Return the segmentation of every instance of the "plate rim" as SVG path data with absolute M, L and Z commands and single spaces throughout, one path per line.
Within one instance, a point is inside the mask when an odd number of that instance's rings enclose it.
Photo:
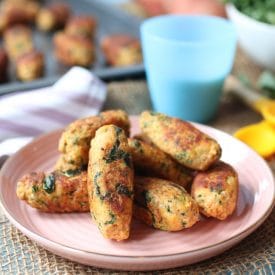
M 204 247 L 183 252 L 165 254 L 161 255 L 152 255 L 142 256 L 143 259 L 155 259 L 179 256 L 184 256 L 189 254 L 203 252 L 207 250 L 226 245 L 230 247 L 234 245 L 239 242 L 258 228 L 268 217 L 271 213 L 275 204 L 275 183 L 273 174 L 270 168 L 264 160 L 252 149 L 243 142 L 238 140 L 229 134 L 223 131 L 210 126 L 197 123 L 191 123 L 197 127 L 204 128 L 215 132 L 218 134 L 224 135 L 233 139 L 237 142 L 246 147 L 262 164 L 265 168 L 271 180 L 270 184 L 273 184 L 273 197 L 270 203 L 260 218 L 244 230 L 233 236 L 217 243 Z M 29 229 L 19 222 L 5 206 L 2 200 L 4 198 L 0 192 L 0 206 L 10 222 L 24 234 L 38 243 L 43 246 L 51 246 L 55 250 L 62 250 L 68 252 L 73 252 L 79 255 L 85 254 L 119 259 L 135 259 L 142 258 L 139 256 L 117 255 L 100 253 L 76 248 L 51 240 L 44 236 Z M 60 133 L 60 135 L 63 128 L 61 128 L 41 135 L 35 138 L 29 143 L 23 147 L 12 156 L 9 158 L 0 171 L 0 184 L 3 177 L 4 172 L 12 161 L 16 158 L 18 154 L 25 150 L 30 146 L 49 136 Z M 130 120 L 137 119 L 137 116 L 130 116 Z M 235 241 L 235 244 L 230 245 L 230 243 Z

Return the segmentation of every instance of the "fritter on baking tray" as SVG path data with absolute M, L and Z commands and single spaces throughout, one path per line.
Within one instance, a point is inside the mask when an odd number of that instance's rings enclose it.
M 29 24 L 34 22 L 37 15 L 40 7 L 38 2 L 27 0 L 6 0 L 1 2 L 0 7 L 0 15 L 1 27 L 4 29 L 10 26 L 17 24 Z
M 115 34 L 107 36 L 102 40 L 101 45 L 102 52 L 103 52 L 107 63 L 113 66 L 125 66 L 137 64 L 141 64 L 142 60 L 141 46 L 138 39 L 129 35 L 123 34 Z
M 95 60 L 95 47 L 93 41 L 89 38 L 82 36 L 77 36 L 68 34 L 64 32 L 59 32 L 54 35 L 53 41 L 54 43 L 54 51 L 55 55 L 59 62 L 65 65 L 70 66 L 76 65 L 86 67 L 90 66 Z
M 32 32 L 30 28 L 26 26 L 22 25 L 16 25 L 7 29 L 4 33 L 4 38 L 3 36 L 4 43 L 4 47 L 6 50 L 10 59 L 14 61 L 19 57 L 27 53 L 31 52 L 34 48 L 32 36 Z
M 68 20 L 71 14 L 70 6 L 64 3 L 53 3 L 47 7 L 41 8 L 36 18 L 36 22 L 38 29 L 42 30 L 43 31 L 52 31 L 56 29 L 63 28 Z
M 42 76 L 44 71 L 44 54 L 36 50 L 32 50 L 32 51 L 22 55 L 22 56 L 18 57 L 16 61 L 16 72 L 17 78 L 23 81 L 31 81 L 38 78 Z

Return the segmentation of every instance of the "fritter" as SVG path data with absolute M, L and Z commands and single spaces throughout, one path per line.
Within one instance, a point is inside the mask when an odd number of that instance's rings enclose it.
M 105 238 L 117 240 L 118 241 L 129 238 L 132 215 L 133 193 L 133 169 L 131 156 L 126 135 L 122 129 L 114 125 L 105 125 L 98 129 L 94 138 L 91 142 L 91 147 L 89 155 L 88 178 L 88 191 L 91 213 L 100 231 Z
M 11 26 L 17 24 L 29 24 L 34 22 L 39 10 L 39 5 L 38 3 L 34 1 L 23 0 L 17 1 L 19 0 L 4 0 L 6 1 L 2 1 L 0 8 L 1 16 L 5 17 L 6 23 L 6 27 Z
M 54 51 L 55 55 L 59 62 L 65 65 L 69 66 L 73 66 L 75 65 L 87 67 L 91 65 L 95 60 L 95 47 L 91 39 L 81 36 L 75 36 L 67 34 L 64 32 L 59 32 L 54 35 L 53 42 L 54 40 Z
M 135 177 L 135 191 L 134 216 L 146 224 L 155 228 L 167 231 L 178 231 L 193 226 L 199 219 L 199 209 L 197 204 L 181 185 L 180 186 L 170 181 L 155 178 Z
M 46 174 L 42 172 L 34 172 L 24 176 L 18 181 L 16 193 L 19 199 L 23 200 L 32 207 L 44 212 L 58 213 L 85 212 L 89 210 L 88 196 L 87 191 L 87 172 L 83 172 L 70 170 L 65 173 L 58 171 L 52 173 Z
M 139 140 L 130 138 L 129 137 L 128 142 L 130 148 L 130 152 L 133 158 L 134 168 L 146 175 L 155 176 L 164 179 L 170 180 L 184 187 L 192 180 L 191 172 L 179 164 L 175 161 L 168 155 L 156 147 Z
M 221 147 L 214 139 L 203 133 L 188 122 L 175 118 L 170 117 L 160 113 L 145 111 L 140 116 L 140 127 L 142 131 L 155 145 L 168 154 L 178 162 L 189 168 L 197 170 L 205 170 L 219 159 L 221 155 Z
M 6 81 L 7 81 L 7 77 L 8 65 L 9 61 L 8 63 L 8 58 L 6 53 L 4 49 L 2 48 L 0 48 L 0 83 L 2 83 Z
M 52 31 L 59 28 L 63 28 L 65 25 L 71 14 L 70 6 L 64 3 L 53 3 L 47 7 L 41 9 L 38 14 L 36 20 L 37 28 L 43 31 Z
M 80 16 L 77 16 L 70 18 L 66 25 L 65 29 L 65 33 L 69 35 L 76 36 L 81 36 L 85 37 L 90 38 L 94 37 L 96 29 L 97 22 L 96 21 L 92 16 L 84 15 Z
M 9 28 L 4 32 L 4 46 L 7 52 L 10 59 L 14 61 L 19 57 L 27 53 L 31 52 L 34 48 L 31 29 L 29 27 L 22 25 L 17 25 Z
M 38 78 L 42 76 L 44 71 L 44 54 L 38 51 L 34 50 L 30 52 L 22 55 L 23 56 L 18 57 L 16 61 L 16 70 L 17 78 L 23 81 L 31 81 Z
M 105 37 L 101 43 L 101 48 L 107 62 L 109 64 L 113 66 L 126 66 L 131 65 L 138 64 L 142 62 L 142 56 L 140 43 L 138 39 L 129 35 L 121 34 L 116 34 Z
M 71 169 L 76 169 L 83 168 L 88 165 L 88 160 L 90 144 L 91 139 L 95 136 L 95 133 L 97 129 L 104 125 L 113 124 L 125 130 L 128 136 L 130 124 L 129 122 L 128 115 L 124 111 L 120 110 L 111 110 L 102 112 L 97 116 L 93 116 L 86 118 L 80 119 L 73 122 L 66 128 L 61 137 L 59 141 L 59 145 L 58 149 L 62 154 L 56 165 L 56 170 L 63 170 L 63 167 Z
M 230 215 L 232 214 L 236 207 L 238 195 L 238 177 L 236 172 L 230 165 L 220 161 L 208 170 L 204 172 L 199 172 L 196 176 L 192 185 L 191 190 L 191 194 L 198 204 L 200 209 L 201 213 L 208 217 L 213 217 L 222 220 L 226 219 Z

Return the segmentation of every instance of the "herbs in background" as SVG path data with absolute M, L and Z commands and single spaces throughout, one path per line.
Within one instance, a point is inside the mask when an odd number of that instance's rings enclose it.
M 272 99 L 275 99 L 275 74 L 269 71 L 264 71 L 260 76 L 258 80 L 257 81 L 257 86 L 260 90 L 261 93 L 265 96 Z M 253 89 L 253 86 L 251 81 L 246 75 L 242 74 L 241 73 L 238 77 L 238 78 L 244 86 L 248 87 L 252 89 Z
M 222 0 L 226 3 L 232 3 L 239 11 L 256 20 L 266 23 L 270 24 L 275 25 L 275 0 Z
M 259 88 L 262 90 L 265 95 L 273 99 L 275 99 L 275 75 L 268 71 L 266 71 L 262 73 L 259 79 L 257 85 L 258 83 Z

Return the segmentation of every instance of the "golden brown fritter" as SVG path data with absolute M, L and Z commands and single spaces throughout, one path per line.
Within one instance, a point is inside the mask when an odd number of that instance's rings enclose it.
M 71 66 L 75 65 L 87 67 L 91 65 L 95 60 L 95 47 L 91 39 L 81 36 L 75 36 L 67 34 L 64 32 L 59 32 L 55 34 L 53 39 L 54 43 L 54 49 L 55 55 L 59 62 L 65 65 Z
M 71 12 L 69 5 L 68 5 L 64 3 L 54 3 L 46 7 L 41 9 L 38 14 L 36 20 L 37 28 L 43 31 L 51 31 L 59 28 L 63 28 L 65 25 L 70 16 Z
M 66 157 L 68 158 L 68 156 L 64 154 L 61 154 L 58 159 L 55 165 L 55 169 L 61 171 L 74 170 L 78 169 L 83 170 L 85 170 L 87 165 L 77 165 L 72 162 L 67 160 Z
M 0 8 L 1 15 L 6 21 L 6 27 L 11 26 L 17 24 L 29 24 L 34 22 L 39 10 L 39 5 L 36 1 L 23 0 L 17 1 L 19 0 L 4 0 L 6 1 L 2 1 Z
M 32 50 L 31 52 L 24 54 L 17 59 L 16 62 L 16 70 L 17 78 L 23 81 L 31 81 L 40 77 L 43 75 L 44 67 L 44 54 L 35 50 Z
M 96 29 L 97 22 L 96 21 L 92 16 L 84 15 L 80 16 L 77 16 L 70 18 L 66 25 L 65 29 L 65 33 L 69 34 L 67 35 L 77 36 L 81 36 L 85 37 L 90 38 L 94 37 Z
M 129 35 L 121 34 L 116 34 L 105 37 L 101 43 L 101 48 L 107 62 L 109 64 L 113 66 L 126 66 L 131 65 L 138 64 L 142 62 L 142 56 L 140 43 L 138 39 Z
M 88 171 L 88 191 L 91 213 L 100 231 L 105 238 L 117 240 L 118 241 L 129 238 L 132 215 L 133 193 L 133 172 L 132 161 L 126 135 L 122 129 L 114 125 L 105 125 L 98 129 L 94 138 L 91 143 Z
M 198 204 L 201 212 L 208 217 L 213 217 L 222 220 L 226 219 L 230 215 L 232 214 L 236 207 L 238 195 L 238 177 L 236 172 L 230 165 L 220 161 L 208 170 L 204 172 L 199 172 L 196 176 L 192 185 L 191 190 L 191 194 Z
M 93 116 L 86 118 L 80 119 L 75 121 L 68 126 L 63 133 L 59 141 L 59 145 L 58 149 L 62 154 L 56 165 L 56 170 L 64 170 L 64 168 L 75 169 L 81 168 L 87 166 L 88 162 L 88 158 L 91 139 L 95 136 L 95 133 L 97 129 L 104 125 L 113 124 L 125 130 L 128 136 L 130 124 L 129 122 L 128 115 L 124 111 L 120 110 L 111 110 L 100 113 L 98 116 Z
M 16 60 L 16 59 L 24 54 L 31 52 L 34 48 L 32 37 L 32 33 L 30 28 L 22 25 L 17 25 L 7 29 L 4 33 L 4 46 L 7 52 L 10 59 L 12 60 Z
M 170 181 L 154 178 L 136 177 L 134 186 L 135 192 L 134 217 L 155 228 L 167 231 L 177 231 L 193 226 L 199 219 L 199 212 L 198 205 L 186 191 L 184 188 Z
M 2 83 L 6 81 L 7 81 L 7 77 L 8 63 L 8 58 L 6 53 L 4 49 L 2 48 L 0 48 L 0 83 Z
M 164 179 L 170 180 L 184 187 L 192 180 L 191 172 L 179 164 L 175 161 L 168 155 L 155 146 L 153 146 L 142 141 L 141 140 L 129 138 L 128 143 L 130 148 L 130 152 L 133 158 L 134 167 L 141 172 L 146 175 L 155 176 Z
M 34 172 L 24 176 L 18 181 L 16 193 L 19 199 L 24 200 L 32 207 L 44 212 L 58 213 L 85 212 L 89 210 L 87 187 L 87 172 L 71 171 L 64 173 L 57 171 L 46 175 L 44 172 Z
M 179 119 L 170 117 L 163 114 L 146 111 L 140 115 L 140 127 L 142 131 L 155 145 L 168 154 L 178 162 L 187 167 L 197 170 L 205 170 L 219 159 L 221 155 L 221 147 L 216 141 L 200 131 L 189 123 Z

